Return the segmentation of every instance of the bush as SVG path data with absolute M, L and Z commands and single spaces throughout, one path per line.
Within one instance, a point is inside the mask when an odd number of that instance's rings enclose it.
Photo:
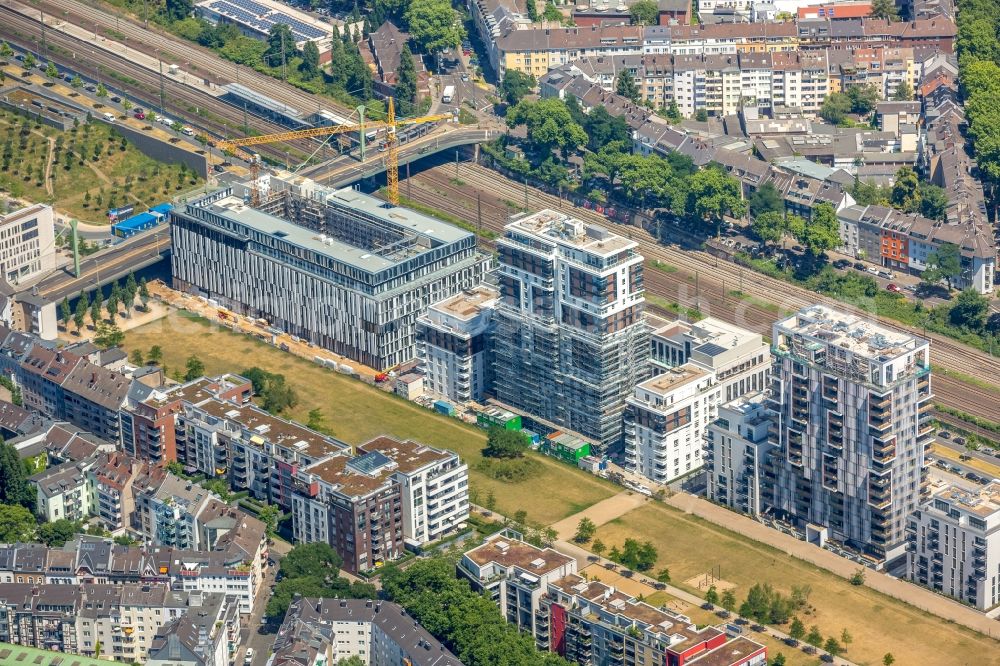
M 496 480 L 516 483 L 530 479 L 537 474 L 537 463 L 526 458 L 518 459 L 484 459 L 476 465 L 476 469 L 486 475 Z

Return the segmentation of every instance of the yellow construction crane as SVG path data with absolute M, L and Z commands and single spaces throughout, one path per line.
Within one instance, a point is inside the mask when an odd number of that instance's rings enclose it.
M 230 151 L 250 164 L 251 186 L 251 204 L 257 207 L 260 203 L 258 181 L 261 165 L 260 157 L 257 153 L 250 154 L 242 150 L 243 147 L 354 132 L 363 132 L 373 129 L 385 129 L 387 150 L 386 166 L 388 199 L 394 204 L 399 203 L 398 180 L 398 150 L 397 129 L 402 127 L 454 118 L 452 113 L 431 115 L 407 119 L 396 119 L 393 98 L 389 97 L 386 120 L 349 125 L 335 125 L 236 139 L 221 140 L 216 143 L 217 148 Z

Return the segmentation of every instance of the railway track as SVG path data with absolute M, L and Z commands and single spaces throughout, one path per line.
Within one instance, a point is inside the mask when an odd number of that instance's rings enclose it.
M 528 188 L 528 208 L 566 208 L 582 219 L 601 224 L 638 241 L 647 260 L 646 281 L 650 311 L 675 314 L 662 303 L 698 309 L 702 314 L 715 316 L 770 337 L 772 323 L 783 315 L 818 301 L 826 302 L 841 309 L 851 309 L 839 302 L 725 262 L 700 251 L 680 250 L 659 244 L 645 230 L 615 223 L 592 211 L 575 207 L 559 198 Z M 436 167 L 411 178 L 403 187 L 410 197 L 495 232 L 501 232 L 508 216 L 524 204 L 524 187 L 478 165 L 467 164 L 456 177 L 449 166 Z M 995 419 L 1000 398 L 997 393 L 939 374 L 934 377 L 934 390 L 942 404 L 982 417 Z M 932 335 L 932 359 L 936 363 L 991 382 L 999 375 L 1000 363 L 986 355 L 964 347 L 940 336 Z M 657 268 L 653 262 L 663 262 L 668 268 Z M 888 325 L 902 329 L 896 322 L 886 321 Z
M 94 80 L 108 80 L 107 72 L 118 72 L 122 77 L 107 81 L 109 85 L 152 107 L 159 106 L 160 78 L 158 74 L 132 62 L 122 55 L 96 48 L 92 45 L 71 35 L 54 30 L 47 30 L 43 57 Z M 169 115 L 179 109 L 194 125 L 219 138 L 224 138 L 242 130 L 244 116 L 242 111 L 214 97 L 167 77 L 163 77 L 164 96 L 171 101 L 167 111 Z M 0 37 L 19 47 L 41 53 L 38 22 L 5 6 L 0 6 Z M 287 128 L 254 116 L 246 116 L 247 124 L 260 133 L 282 132 Z M 285 153 L 280 144 L 260 146 L 260 152 L 276 159 L 284 159 Z M 296 153 L 315 150 L 315 144 L 300 141 L 293 144 Z M 87 57 L 72 57 L 83 54 Z
M 155 57 L 163 58 L 174 64 L 189 64 L 195 67 L 199 75 L 218 85 L 233 83 L 243 84 L 284 104 L 306 113 L 323 108 L 347 116 L 355 111 L 331 99 L 300 90 L 289 84 L 222 58 L 210 50 L 195 43 L 167 33 L 152 22 L 147 30 L 141 23 L 141 19 L 121 13 L 114 13 L 102 7 L 99 2 L 84 3 L 78 0 L 35 0 L 32 6 L 81 26 L 96 26 L 99 31 L 112 30 L 125 36 L 129 45 Z

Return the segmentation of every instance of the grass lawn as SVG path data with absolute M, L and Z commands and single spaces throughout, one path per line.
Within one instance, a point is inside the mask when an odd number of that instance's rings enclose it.
M 598 529 L 597 536 L 609 546 L 622 544 L 627 537 L 649 539 L 657 547 L 660 557 L 653 570 L 668 567 L 675 585 L 686 587 L 683 582 L 721 564 L 721 578 L 737 585 L 734 591 L 739 602 L 743 601 L 750 586 L 755 582 L 768 583 L 787 596 L 793 586 L 809 585 L 812 591 L 809 602 L 813 610 L 801 614 L 800 619 L 809 627 L 816 624 L 824 636 L 839 637 L 845 627 L 854 638 L 845 657 L 858 664 L 881 665 L 883 655 L 891 651 L 898 664 L 932 664 L 977 665 L 1000 664 L 1000 644 L 990 638 L 942 620 L 862 586 L 856 587 L 836 576 L 763 544 L 755 542 L 667 506 L 654 503 L 636 509 Z M 784 645 L 782 650 L 788 658 L 798 651 Z M 702 594 L 698 589 L 687 588 L 691 593 Z M 813 657 L 810 661 L 790 663 L 816 663 Z
M 140 349 L 144 354 L 155 344 L 163 350 L 163 362 L 171 375 L 184 367 L 186 359 L 193 354 L 203 361 L 207 373 L 238 372 L 255 365 L 270 371 L 282 373 L 298 395 L 298 403 L 286 416 L 305 423 L 310 409 L 322 409 L 326 427 L 332 435 L 352 444 L 362 443 L 382 433 L 456 451 L 470 466 L 470 478 L 481 504 L 491 490 L 495 494 L 497 510 L 508 515 L 522 509 L 527 511 L 529 522 L 546 525 L 571 515 L 615 494 L 616 488 L 603 480 L 548 457 L 534 456 L 539 472 L 520 483 L 497 482 L 474 469 L 486 440 L 484 431 L 451 418 L 442 416 L 356 380 L 183 312 L 174 312 L 169 316 L 126 333 L 126 350 Z

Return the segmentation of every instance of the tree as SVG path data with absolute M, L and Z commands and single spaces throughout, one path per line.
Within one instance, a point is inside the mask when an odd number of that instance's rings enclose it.
M 313 408 L 308 414 L 307 427 L 314 430 L 319 430 L 323 428 L 324 417 L 321 408 Z
M 488 493 L 484 505 L 488 511 L 493 512 L 496 507 L 496 498 L 494 493 L 492 489 Z
M 894 656 L 890 653 L 886 653 L 883 657 L 882 662 L 884 666 L 892 666 L 896 661 Z
M 533 23 L 539 21 L 539 16 L 537 8 L 536 0 L 527 0 L 526 4 L 527 8 L 527 13 L 529 20 Z
M 140 279 L 138 293 L 144 311 L 148 311 L 148 303 L 150 299 L 150 295 L 145 277 Z
M 73 311 L 72 311 L 67 297 L 64 297 L 60 304 L 60 317 L 63 321 L 64 327 L 68 330 L 70 322 L 73 316 Z
M 126 336 L 114 323 L 102 322 L 97 325 L 93 342 L 98 346 L 106 349 L 122 345 Z
M 50 61 L 47 65 L 45 72 L 46 77 L 52 80 L 54 80 L 59 77 L 59 73 L 57 68 L 54 63 Z
M 632 23 L 640 25 L 657 25 L 659 13 L 658 4 L 652 0 L 639 0 L 629 7 Z
M 295 545 L 281 561 L 280 570 L 284 576 L 293 578 L 313 576 L 321 577 L 338 572 L 343 563 L 343 559 L 329 544 L 322 542 L 315 542 Z
M 417 76 L 413 61 L 412 53 L 408 45 L 404 45 L 400 55 L 400 63 L 396 74 L 397 80 L 395 91 L 395 100 L 399 114 L 403 116 L 412 115 L 416 109 L 417 101 Z
M 521 432 L 508 430 L 498 427 L 492 427 L 488 432 L 487 446 L 482 451 L 483 455 L 490 458 L 511 459 L 522 457 L 529 446 L 528 438 Z
M 875 108 L 881 97 L 879 89 L 873 84 L 866 84 L 858 86 L 853 86 L 849 88 L 847 93 L 851 103 L 851 111 L 862 116 L 870 114 Z
M 770 666 L 786 666 L 786 659 L 783 653 L 779 653 L 770 661 Z
M 574 540 L 579 543 L 585 543 L 591 540 L 596 532 L 597 527 L 591 519 L 587 517 L 583 517 L 579 522 L 576 532 L 574 536 Z
M 289 26 L 283 23 L 278 23 L 271 26 L 267 39 L 267 47 L 263 54 L 263 59 L 268 65 L 275 67 L 286 63 L 297 55 L 296 40 Z
M 846 627 L 842 630 L 840 642 L 845 646 L 851 644 L 853 641 L 853 637 L 850 633 Z
M 360 657 L 356 655 L 351 656 L 351 657 L 343 659 L 337 661 L 334 666 L 366 666 L 366 662 Z
M 823 645 L 823 638 L 817 626 L 813 625 L 805 639 L 808 644 L 818 648 Z
M 792 620 L 789 631 L 789 636 L 796 640 L 802 640 L 806 633 L 806 629 L 804 623 L 799 618 L 795 617 Z
M 81 531 L 81 523 L 63 518 L 53 522 L 41 524 L 38 529 L 38 539 L 50 547 L 62 547 L 78 533 Z
M 716 587 L 713 585 L 708 588 L 705 595 L 705 602 L 711 606 L 716 606 L 719 602 L 719 596 Z
M 726 589 L 723 593 L 721 599 L 721 604 L 724 609 L 728 612 L 732 612 L 736 605 L 736 599 L 734 593 L 730 590 Z
M 756 216 L 751 224 L 751 228 L 754 233 L 762 242 L 774 244 L 779 242 L 784 235 L 786 223 L 785 222 L 785 217 L 782 213 L 767 211 Z
M 192 0 L 166 0 L 165 7 L 168 18 L 173 21 L 180 21 L 190 16 L 193 9 L 193 4 Z
M 689 188 L 687 214 L 692 218 L 720 225 L 725 214 L 739 219 L 746 214 L 747 206 L 741 195 L 741 187 L 738 181 L 719 167 L 711 165 L 701 169 L 688 179 Z
M 834 208 L 831 204 L 824 202 L 819 204 L 814 208 L 812 218 L 806 221 L 804 231 L 798 238 L 810 254 L 817 255 L 840 245 L 839 225 Z
M 133 365 L 138 366 L 144 366 L 144 359 L 142 351 L 139 349 L 135 349 L 131 352 L 130 359 Z
M 949 319 L 952 324 L 974 331 L 979 331 L 984 328 L 989 312 L 989 300 L 971 287 L 961 292 L 949 312 Z
M 636 539 L 626 538 L 621 551 L 613 548 L 609 558 L 614 560 L 626 567 L 638 571 L 646 571 L 652 568 L 656 561 L 658 555 L 656 549 L 650 541 L 640 542 Z M 613 555 L 616 551 L 619 553 L 617 558 Z
M 2 41 L 4 42 L 0 42 L 0 57 L 5 58 L 9 58 L 14 55 L 14 51 L 6 41 Z
M 845 93 L 830 93 L 824 100 L 819 111 L 820 117 L 832 124 L 837 125 L 843 122 L 851 109 L 851 100 Z
M 185 381 L 191 381 L 205 375 L 205 367 L 203 362 L 196 356 L 193 355 L 188 357 L 186 364 L 186 372 L 184 377 Z
M 527 517 L 527 510 L 520 509 L 515 512 L 512 519 L 513 523 L 518 526 L 524 528 L 528 526 Z
M 953 289 L 953 281 L 961 276 L 962 272 L 960 248 L 954 243 L 943 243 L 930 253 L 927 258 L 926 267 L 922 274 L 922 279 L 932 284 L 945 280 L 948 285 L 949 290 Z
M 591 545 L 591 549 L 596 555 L 601 556 L 605 552 L 606 548 L 605 544 L 599 539 L 595 539 Z
M 256 394 L 262 398 L 262 407 L 269 412 L 276 413 L 295 406 L 297 402 L 297 396 L 293 389 L 286 384 L 284 375 L 276 373 L 271 373 L 255 366 L 246 369 L 240 374 L 251 381 Z
M 163 356 L 161 347 L 158 345 L 153 345 L 150 349 L 147 357 L 147 361 L 151 364 L 158 365 L 161 361 Z
M 892 96 L 893 101 L 910 101 L 913 99 L 914 93 L 912 86 L 906 81 L 902 81 L 897 86 Z
M 920 187 L 920 214 L 930 219 L 937 221 L 942 221 L 945 219 L 947 207 L 949 203 L 948 196 L 943 188 L 929 184 L 922 184 Z
M 0 504 L 0 542 L 9 544 L 32 541 L 35 536 L 37 527 L 35 519 L 30 510 L 18 504 Z
M 550 0 L 545 3 L 545 8 L 542 14 L 542 18 L 547 21 L 556 22 L 561 22 L 563 18 L 563 15 L 551 0 Z
M 122 108 L 126 113 L 132 109 L 134 105 L 128 98 L 124 98 L 121 103 Z
M 32 511 L 35 509 L 36 493 L 32 486 L 28 483 L 26 470 L 16 450 L 10 444 L 0 441 L 0 504 L 18 504 Z
M 34 55 L 30 52 L 25 55 L 23 62 L 24 69 L 31 69 L 36 65 L 37 61 Z
M 835 637 L 829 637 L 826 641 L 824 645 L 824 650 L 832 656 L 836 657 L 842 652 L 842 648 L 840 644 Z
M 915 171 L 910 166 L 904 166 L 896 172 L 892 189 L 891 202 L 894 207 L 907 212 L 914 212 L 920 208 L 919 179 Z
M 79 74 L 74 74 L 73 78 L 71 79 L 70 84 L 72 88 L 77 89 L 82 88 L 84 84 Z
M 634 103 L 638 103 L 641 98 L 639 90 L 632 75 L 627 70 L 623 70 L 618 76 L 616 82 L 615 92 L 620 95 L 630 100 Z
M 82 329 L 85 322 L 85 317 L 89 307 L 88 296 L 82 291 L 78 298 L 73 318 L 74 323 L 78 334 Z
M 412 0 L 405 14 L 411 36 L 419 46 L 429 53 L 433 53 L 449 48 L 458 48 L 466 34 L 457 13 L 452 7 L 450 0 Z
M 307 41 L 303 48 L 302 55 L 302 61 L 299 66 L 300 70 L 306 78 L 312 79 L 318 76 L 320 72 L 319 59 L 320 61 L 320 55 L 318 47 L 314 41 Z
M 131 317 L 131 312 L 134 306 L 134 302 L 138 291 L 138 287 L 134 273 L 130 272 L 121 291 L 122 300 L 125 306 L 127 317 Z
M 858 569 L 853 573 L 849 579 L 849 581 L 852 585 L 859 586 L 863 585 L 865 581 L 866 575 L 864 568 L 863 567 Z
M 772 183 L 768 181 L 754 191 L 749 199 L 749 210 L 751 217 L 757 218 L 757 216 L 767 212 L 784 213 L 784 201 L 780 193 Z
M 102 84 L 98 84 L 95 94 L 99 99 L 105 98 L 109 95 L 107 88 Z
M 666 584 L 671 582 L 670 572 L 668 568 L 664 568 L 656 573 L 656 579 L 658 582 Z
M 281 513 L 279 507 L 273 504 L 265 504 L 258 512 L 257 518 L 265 524 L 265 530 L 266 534 L 269 538 L 274 536 L 277 530 L 279 520 Z
M 581 146 L 587 143 L 587 135 L 581 126 L 573 120 L 565 103 L 557 98 L 549 98 L 535 102 L 523 101 L 508 110 L 506 117 L 507 125 L 512 128 L 521 125 L 526 125 L 528 141 L 539 154 L 546 155 L 557 148 L 565 155 L 575 151 Z
M 537 83 L 534 77 L 523 73 L 514 69 L 507 69 L 502 80 L 500 87 L 500 91 L 506 104 L 510 106 L 514 106 L 520 102 L 522 98 L 533 90 Z M 604 107 L 596 107 L 602 109 Z
M 894 0 L 873 0 L 871 10 L 870 16 L 874 18 L 891 21 L 895 21 L 899 20 L 900 16 L 895 4 Z

